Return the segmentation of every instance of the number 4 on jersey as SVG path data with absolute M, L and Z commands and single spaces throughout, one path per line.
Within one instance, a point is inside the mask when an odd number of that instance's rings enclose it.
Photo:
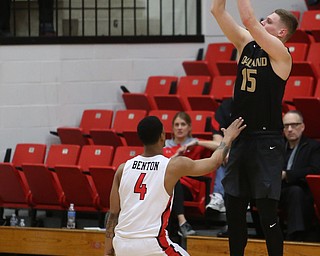
M 147 189 L 146 184 L 143 184 L 143 181 L 146 175 L 146 173 L 141 173 L 138 179 L 137 180 L 137 181 L 134 188 L 134 193 L 136 193 L 140 194 L 140 200 L 144 200 L 145 196 L 146 192 L 147 194 Z

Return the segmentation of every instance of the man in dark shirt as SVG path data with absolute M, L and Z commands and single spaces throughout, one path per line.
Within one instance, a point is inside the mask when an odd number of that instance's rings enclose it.
M 287 227 L 286 240 L 299 241 L 308 240 L 307 235 L 311 228 L 314 215 L 313 198 L 305 178 L 309 174 L 320 174 L 320 143 L 302 135 L 305 128 L 302 115 L 299 111 L 292 110 L 286 113 L 283 118 L 284 129 L 284 133 L 286 140 L 286 158 L 284 169 L 282 172 L 282 187 L 279 208 L 283 210 L 286 217 Z

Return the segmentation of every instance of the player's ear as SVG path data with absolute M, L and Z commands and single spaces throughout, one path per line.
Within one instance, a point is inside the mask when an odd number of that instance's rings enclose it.
M 278 36 L 281 38 L 285 38 L 287 36 L 288 30 L 284 28 L 280 29 L 280 31 L 278 32 Z

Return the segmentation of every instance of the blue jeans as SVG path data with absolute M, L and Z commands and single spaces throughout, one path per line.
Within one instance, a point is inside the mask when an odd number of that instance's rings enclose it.
M 223 166 L 221 166 L 217 169 L 216 174 L 214 185 L 214 191 L 212 192 L 217 193 L 218 193 L 222 195 L 224 198 L 224 190 L 223 186 L 221 182 L 222 180 L 225 176 L 225 167 Z

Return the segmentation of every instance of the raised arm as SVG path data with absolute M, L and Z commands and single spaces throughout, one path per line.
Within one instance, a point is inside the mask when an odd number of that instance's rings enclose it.
M 105 247 L 105 252 L 104 256 L 115 256 L 113 247 L 112 240 L 114 236 L 114 229 L 118 222 L 118 220 L 120 209 L 120 199 L 118 191 L 123 169 L 124 164 L 123 164 L 121 165 L 120 165 L 114 177 L 113 183 L 110 195 L 110 206 L 108 218 L 106 222 L 106 226 Z
M 231 15 L 227 12 L 225 7 L 226 3 L 226 0 L 212 0 L 211 11 L 211 12 L 215 18 L 221 29 L 225 35 L 234 45 L 237 49 L 239 54 L 241 53 L 243 48 L 246 44 L 252 40 L 252 38 L 250 34 L 242 27 L 236 23 L 236 22 Z
M 287 32 L 285 26 L 279 21 L 280 17 L 274 13 L 268 16 L 266 20 L 261 23 L 257 20 L 255 16 L 254 11 L 251 5 L 250 0 L 237 0 L 239 13 L 243 24 L 257 43 L 263 49 L 269 54 L 274 71 L 284 80 L 289 76 L 291 68 L 291 57 L 288 51 L 283 42 L 283 38 Z
M 240 132 L 247 126 L 243 124 L 243 118 L 236 119 L 227 129 L 223 128 L 224 136 L 219 147 L 213 153 L 210 158 L 206 158 L 198 160 L 192 160 L 186 157 L 177 157 L 170 160 L 167 170 L 165 181 L 165 185 L 168 192 L 172 191 L 173 188 L 180 177 L 185 176 L 202 176 L 210 172 L 214 169 L 217 169 L 223 162 L 229 151 L 232 142 L 240 133 Z

